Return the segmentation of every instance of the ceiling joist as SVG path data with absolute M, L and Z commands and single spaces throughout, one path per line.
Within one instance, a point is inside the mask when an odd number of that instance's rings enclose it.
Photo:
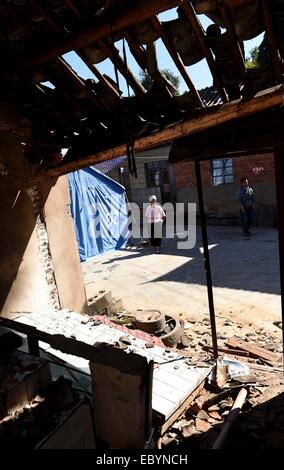
M 199 133 L 205 130 L 219 125 L 220 124 L 267 110 L 276 106 L 280 106 L 284 104 L 284 90 L 282 86 L 275 89 L 260 94 L 249 100 L 241 100 L 237 102 L 227 104 L 221 107 L 217 111 L 195 118 L 186 120 L 167 127 L 167 128 L 150 135 L 136 139 L 134 146 L 134 151 L 140 151 L 149 149 L 195 133 Z M 67 163 L 48 169 L 42 169 L 34 174 L 34 182 L 47 177 L 57 177 L 106 160 L 111 159 L 126 153 L 126 145 L 123 144 L 116 147 L 105 150 L 89 156 L 80 158 L 80 160 Z

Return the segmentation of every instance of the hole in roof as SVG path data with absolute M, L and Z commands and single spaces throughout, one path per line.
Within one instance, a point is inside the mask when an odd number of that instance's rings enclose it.
M 62 158 L 64 158 L 69 149 L 67 148 L 61 148 L 61 154 Z
M 212 86 L 213 82 L 213 79 L 209 68 L 206 59 L 204 59 L 199 62 L 198 63 L 191 66 L 187 66 L 186 69 L 194 85 L 197 90 L 200 90 L 204 88 Z
M 106 75 L 110 77 L 116 84 L 117 82 L 116 75 L 114 66 L 111 60 L 109 59 L 105 59 L 104 61 L 99 64 L 97 64 L 97 68 L 99 69 L 101 73 Z M 127 85 L 126 81 L 122 74 L 118 71 L 119 88 L 122 93 L 122 96 L 128 96 Z M 130 88 L 130 93 L 134 93 L 131 87 Z
M 84 79 L 90 78 L 98 81 L 93 73 L 85 63 L 79 56 L 76 52 L 72 51 L 67 53 L 62 56 L 63 58 L 78 75 L 79 76 Z
M 51 89 L 55 89 L 55 86 L 52 82 L 48 81 L 44 81 L 46 82 L 41 82 L 39 83 Z
M 162 40 L 158 39 L 155 44 L 156 44 L 156 50 L 158 66 L 159 69 L 162 73 L 165 69 L 169 71 L 179 79 L 179 83 L 178 90 L 180 94 L 186 91 L 187 87 L 180 73 L 172 59 L 165 46 Z
M 264 32 L 263 32 L 251 40 L 243 41 L 243 42 L 245 50 L 245 56 L 246 60 L 250 60 L 251 58 L 251 54 L 252 50 L 260 45 L 264 38 Z
M 178 18 L 177 10 L 176 8 L 172 8 L 172 9 L 166 11 L 158 14 L 158 17 L 160 21 L 169 21 Z
M 139 65 L 136 61 L 130 50 L 126 39 L 125 42 L 125 50 L 127 65 L 128 67 L 136 78 L 140 81 L 141 79 L 140 75 L 142 71 L 141 67 Z M 124 61 L 123 46 L 123 40 L 122 40 L 115 42 L 116 47 L 119 49 L 121 57 L 122 57 Z

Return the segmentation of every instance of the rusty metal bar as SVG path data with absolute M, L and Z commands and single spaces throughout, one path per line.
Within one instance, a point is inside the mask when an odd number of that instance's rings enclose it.
M 210 319 L 212 339 L 213 351 L 214 358 L 217 359 L 218 355 L 217 337 L 216 328 L 216 323 L 215 314 L 213 293 L 211 271 L 209 254 L 206 221 L 204 206 L 203 192 L 202 185 L 202 181 L 200 167 L 200 161 L 195 159 L 195 171 L 198 197 L 200 218 L 202 234 L 203 246 L 204 254 L 203 252 L 205 270 L 207 285 L 208 302 L 209 306 Z

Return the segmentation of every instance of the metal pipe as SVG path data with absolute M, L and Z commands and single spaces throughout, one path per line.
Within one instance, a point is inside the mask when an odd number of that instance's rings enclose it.
M 213 444 L 213 449 L 219 449 L 223 448 L 224 445 L 232 426 L 236 420 L 243 405 L 247 396 L 248 391 L 244 388 L 242 388 L 238 394 L 236 399 L 222 429 L 214 445 Z
M 212 339 L 213 351 L 214 358 L 217 359 L 218 353 L 215 313 L 214 304 L 212 284 L 211 271 L 209 255 L 208 242 L 204 204 L 200 164 L 199 160 L 195 160 L 195 171 L 198 197 L 200 218 L 202 234 L 203 246 L 203 254 L 205 271 L 206 275 L 207 289 L 208 299 L 210 318 Z

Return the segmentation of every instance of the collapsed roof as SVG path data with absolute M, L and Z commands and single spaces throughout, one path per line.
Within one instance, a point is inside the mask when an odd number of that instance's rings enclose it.
M 256 93 L 283 83 L 284 33 L 284 0 L 178 0 L 139 0 L 134 2 L 130 0 L 1 0 L 0 5 L 0 46 L 2 65 L 0 75 L 2 98 L 9 102 L 23 118 L 24 125 L 30 129 L 28 135 L 22 142 L 26 158 L 45 174 L 63 174 L 78 168 L 114 157 L 132 149 L 143 149 L 193 133 L 218 123 L 218 116 L 231 112 L 233 117 L 225 116 L 221 122 L 234 118 L 234 113 L 244 110 L 244 116 L 283 103 L 283 90 L 278 88 L 272 91 L 266 99 L 253 98 Z M 157 39 L 161 39 L 189 90 L 180 96 L 176 94 L 173 86 L 159 70 L 156 49 Z M 263 33 L 268 62 L 256 68 L 246 68 L 243 42 Z M 206 90 L 200 93 L 195 87 L 186 68 L 206 58 L 212 76 L 213 88 L 209 96 Z M 94 78 L 82 79 L 63 56 L 73 50 L 92 72 Z M 147 91 L 129 67 L 130 57 L 152 78 L 151 88 Z M 115 66 L 115 80 L 99 71 L 99 63 L 108 58 Z M 160 21 L 158 14 L 176 7 L 175 19 L 168 21 Z M 120 89 L 119 73 L 125 78 L 128 90 L 125 96 Z M 211 23 L 204 31 L 199 18 L 200 13 L 206 15 Z M 225 104 L 240 99 L 243 105 Z M 61 153 L 62 148 L 69 149 L 63 158 Z

